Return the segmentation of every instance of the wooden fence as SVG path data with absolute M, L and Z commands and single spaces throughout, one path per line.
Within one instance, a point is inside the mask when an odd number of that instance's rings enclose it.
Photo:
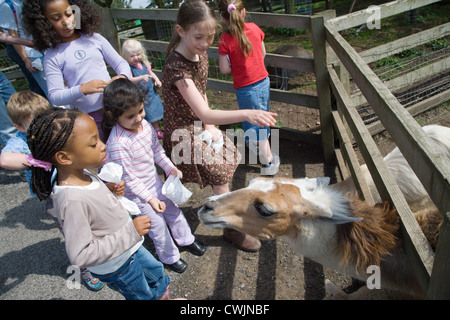
M 428 147 L 428 139 L 409 112 L 405 110 L 389 90 L 394 84 L 384 84 L 367 65 L 371 61 L 430 40 L 448 35 L 450 27 L 448 23 L 412 36 L 358 54 L 338 32 L 343 30 L 366 23 L 371 13 L 365 10 L 334 18 L 333 12 L 327 11 L 320 15 L 308 16 L 249 13 L 250 20 L 260 26 L 267 26 L 310 30 L 312 36 L 314 59 L 305 59 L 267 53 L 266 65 L 306 72 L 314 72 L 316 76 L 317 96 L 271 89 L 271 100 L 320 110 L 321 136 L 325 162 L 330 163 L 338 162 L 342 172 L 350 171 L 362 198 L 373 204 L 373 200 L 363 179 L 358 161 L 352 146 L 353 138 L 357 143 L 382 198 L 389 201 L 396 207 L 401 218 L 405 249 L 423 289 L 430 298 L 450 299 L 450 210 L 450 164 L 445 162 L 436 152 Z M 365 126 L 355 107 L 365 101 L 369 102 L 379 118 L 381 123 L 389 132 L 419 178 L 432 199 L 443 214 L 444 220 L 436 253 L 431 249 L 398 187 L 392 178 L 374 141 L 369 127 Z M 103 9 L 104 17 L 103 34 L 120 53 L 120 43 L 127 39 L 118 37 L 114 19 L 164 20 L 175 21 L 177 10 L 115 9 Z M 379 6 L 383 18 L 433 3 L 439 0 L 398 0 Z M 208 89 L 234 92 L 232 82 L 208 78 Z M 168 42 L 154 40 L 140 40 L 148 51 L 165 52 Z M 346 87 L 349 77 L 355 82 L 361 91 L 360 95 L 350 96 Z M 448 101 L 450 92 L 446 92 L 427 104 Z M 213 47 L 208 50 L 209 58 L 218 58 L 218 49 Z M 337 108 L 331 107 L 334 99 L 337 103 Z M 422 73 L 423 69 L 415 72 L 416 77 Z M 350 137 L 346 127 L 351 131 Z
M 362 177 L 347 131 L 343 122 L 345 121 L 360 149 L 363 157 L 371 173 L 381 197 L 385 200 L 389 200 L 397 209 L 401 219 L 405 250 L 422 288 L 429 298 L 450 299 L 450 256 L 448 252 L 450 245 L 450 164 L 443 159 L 437 151 L 429 147 L 428 138 L 409 112 L 401 105 L 388 88 L 369 67 L 364 59 L 368 54 L 358 54 L 338 32 L 367 22 L 371 13 L 365 10 L 316 24 L 323 25 L 326 42 L 333 50 L 332 56 L 340 60 L 327 66 L 329 85 L 337 103 L 337 110 L 330 109 L 320 111 L 326 113 L 335 128 L 334 132 L 339 139 L 341 148 L 336 150 L 337 159 L 347 159 L 341 162 L 342 167 L 348 167 L 359 189 L 361 197 L 369 201 L 373 200 Z M 439 242 L 435 253 L 433 252 L 399 189 L 388 170 L 376 145 L 356 109 L 355 99 L 349 96 L 344 83 L 340 79 L 344 67 L 352 79 L 358 86 L 363 96 L 375 111 L 382 124 L 390 134 L 438 208 L 443 215 L 444 222 L 440 232 Z M 413 1 L 399 0 L 379 6 L 382 18 L 420 7 L 438 1 L 432 0 Z M 437 38 L 448 31 L 448 24 L 421 34 Z M 385 45 L 386 50 L 394 52 L 400 41 Z M 406 44 L 413 45 L 413 41 Z

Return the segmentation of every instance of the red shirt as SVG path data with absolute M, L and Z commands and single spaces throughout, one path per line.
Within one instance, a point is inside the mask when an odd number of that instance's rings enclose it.
M 252 44 L 254 50 L 245 58 L 240 48 L 238 42 L 233 36 L 226 32 L 221 35 L 219 43 L 219 54 L 224 55 L 228 54 L 231 66 L 235 89 L 243 87 L 265 79 L 268 75 L 264 62 L 264 57 L 261 46 L 265 36 L 263 31 L 254 23 L 245 23 L 244 28 L 246 36 Z

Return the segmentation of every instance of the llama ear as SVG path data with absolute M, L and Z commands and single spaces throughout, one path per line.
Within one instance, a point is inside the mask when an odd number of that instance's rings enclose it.
M 342 224 L 352 222 L 360 221 L 363 219 L 355 217 L 349 215 L 349 199 L 342 197 L 338 197 L 334 199 L 330 199 L 331 201 L 330 205 L 321 202 L 325 197 L 319 193 L 309 193 L 307 192 L 302 195 L 309 203 L 311 207 L 311 211 L 319 220 L 327 223 L 336 224 Z

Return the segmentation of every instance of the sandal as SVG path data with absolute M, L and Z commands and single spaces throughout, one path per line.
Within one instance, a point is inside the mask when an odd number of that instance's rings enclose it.
M 104 283 L 97 278 L 93 277 L 89 277 L 91 278 L 84 279 L 85 285 L 86 283 L 87 288 L 93 291 L 97 291 L 101 290 L 104 286 Z

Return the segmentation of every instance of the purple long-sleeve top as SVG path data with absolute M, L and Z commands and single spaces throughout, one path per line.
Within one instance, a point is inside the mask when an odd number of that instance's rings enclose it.
M 111 78 L 107 70 L 107 63 L 118 74 L 122 74 L 128 77 L 132 76 L 128 63 L 124 60 L 104 37 L 99 34 L 95 33 L 91 36 L 83 33 L 79 38 L 70 42 L 58 44 L 55 48 L 51 48 L 46 51 L 44 57 L 44 67 L 47 80 L 48 93 L 48 97 L 51 103 L 58 106 L 70 105 L 73 108 L 77 108 L 87 113 L 99 110 L 102 106 L 103 94 L 99 93 L 85 95 L 81 92 L 80 85 L 96 79 L 109 81 Z

